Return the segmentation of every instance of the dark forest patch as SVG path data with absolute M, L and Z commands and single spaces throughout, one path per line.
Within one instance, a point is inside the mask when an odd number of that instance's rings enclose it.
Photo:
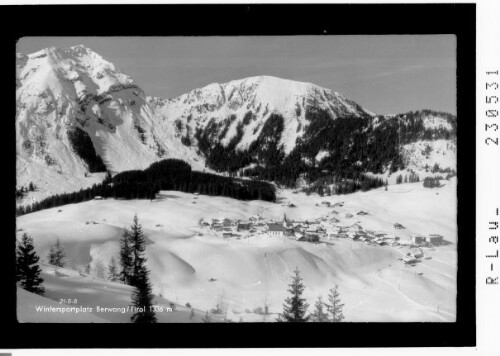
M 106 167 L 100 156 L 96 154 L 94 146 L 90 137 L 87 132 L 76 126 L 75 128 L 67 131 L 68 138 L 71 144 L 73 149 L 82 160 L 87 164 L 90 173 L 99 172 L 106 172 Z

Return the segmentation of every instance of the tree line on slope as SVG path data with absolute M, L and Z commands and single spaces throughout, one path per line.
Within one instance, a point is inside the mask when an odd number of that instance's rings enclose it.
M 122 172 L 113 177 L 109 173 L 101 184 L 94 184 L 91 188 L 82 189 L 76 192 L 55 195 L 29 205 L 18 207 L 16 211 L 18 216 L 40 210 L 73 203 L 77 203 L 93 199 L 98 196 L 104 197 L 128 199 L 154 199 L 159 190 L 173 190 L 191 193 L 197 192 L 204 195 L 217 196 L 224 196 L 242 200 L 258 200 L 272 201 L 276 200 L 275 188 L 272 184 L 260 181 L 239 179 L 201 172 L 192 171 L 190 165 L 181 160 L 173 159 L 167 159 L 152 164 L 145 170 L 135 170 Z
M 442 176 L 437 176 L 433 177 L 428 177 L 424 178 L 423 187 L 430 188 L 438 188 L 442 186 L 440 182 L 443 178 Z
M 15 195 L 17 200 L 18 199 L 23 198 L 27 192 L 32 192 L 36 190 L 36 186 L 31 182 L 27 185 L 29 186 L 22 186 L 18 189 L 16 189 Z
M 195 136 L 200 151 L 206 158 L 207 166 L 217 171 L 224 171 L 258 179 L 274 181 L 287 187 L 292 187 L 296 179 L 303 175 L 310 181 L 324 174 L 333 174 L 339 178 L 352 179 L 355 174 L 370 172 L 383 173 L 387 168 L 392 172 L 405 168 L 400 152 L 400 146 L 418 140 L 450 139 L 456 136 L 456 120 L 454 115 L 426 110 L 405 113 L 392 117 L 375 117 L 369 116 L 355 117 L 347 115 L 333 119 L 328 111 L 311 106 L 306 109 L 305 116 L 310 125 L 305 126 L 303 136 L 297 139 L 296 146 L 289 154 L 285 156 L 284 148 L 280 141 L 284 126 L 284 118 L 278 113 L 271 114 L 264 124 L 258 138 L 246 149 L 235 149 L 236 145 L 241 141 L 243 134 L 243 127 L 251 121 L 246 119 L 238 127 L 237 133 L 227 146 L 221 145 L 219 136 L 227 132 L 227 125 L 218 136 L 217 133 L 221 126 L 213 118 L 204 129 L 197 129 Z M 451 125 L 452 129 L 436 128 L 426 128 L 423 119 L 429 115 L 436 115 L 443 118 Z M 321 151 L 326 155 L 317 163 L 316 158 Z
M 311 184 L 301 189 L 308 195 L 312 193 L 316 193 L 321 196 L 325 196 L 349 194 L 359 190 L 366 191 L 388 185 L 388 181 L 381 178 L 369 176 L 355 171 L 349 178 L 345 178 L 331 174 L 320 176 Z M 296 188 L 296 184 L 292 184 L 292 188 Z
M 225 137 L 231 123 L 234 122 L 236 117 L 233 114 L 230 119 L 226 119 L 227 124 L 223 128 L 218 136 L 217 132 L 220 128 L 220 123 L 217 125 L 213 119 L 208 123 L 204 130 L 198 128 L 195 135 L 198 142 L 198 147 L 201 153 L 205 154 L 207 167 L 219 172 L 234 172 L 243 167 L 247 166 L 251 163 L 257 161 L 262 161 L 268 166 L 273 166 L 280 163 L 284 156 L 283 148 L 279 143 L 284 126 L 284 120 L 282 116 L 274 113 L 270 115 L 264 124 L 257 139 L 245 150 L 237 150 L 236 147 L 241 141 L 244 134 L 244 126 L 248 125 L 252 120 L 252 115 L 247 113 L 242 122 L 238 123 L 236 129 L 236 134 L 225 147 L 220 141 Z

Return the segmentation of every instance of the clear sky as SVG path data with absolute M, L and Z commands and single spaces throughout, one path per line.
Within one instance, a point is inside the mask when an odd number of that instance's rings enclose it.
M 85 45 L 116 65 L 119 69 L 130 76 L 149 95 L 172 98 L 194 89 L 216 82 L 220 83 L 252 76 L 268 75 L 300 81 L 310 82 L 342 93 L 365 108 L 379 114 L 399 113 L 419 109 L 432 109 L 456 114 L 456 38 L 452 35 L 438 35 L 418 36 L 408 35 L 340 36 L 326 35 L 322 36 L 186 37 L 24 37 L 18 42 L 17 51 L 28 54 L 47 47 L 65 47 L 81 44 Z

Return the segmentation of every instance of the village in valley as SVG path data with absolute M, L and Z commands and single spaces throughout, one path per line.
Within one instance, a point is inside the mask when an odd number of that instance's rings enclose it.
M 299 242 L 318 243 L 338 239 L 345 239 L 372 246 L 388 246 L 401 249 L 403 257 L 399 259 L 406 265 L 413 266 L 425 258 L 429 260 L 430 256 L 424 256 L 423 248 L 432 248 L 447 244 L 442 235 L 435 233 L 425 235 L 417 233 L 409 233 L 410 239 L 403 239 L 397 233 L 407 228 L 396 221 L 393 225 L 394 231 L 374 231 L 363 228 L 361 222 L 355 220 L 355 215 L 360 216 L 368 215 L 370 213 L 362 210 L 355 212 L 341 212 L 345 202 L 338 202 L 334 203 L 325 200 L 315 205 L 330 209 L 327 214 L 315 219 L 303 220 L 293 220 L 288 218 L 284 212 L 282 219 L 267 219 L 259 214 L 252 215 L 246 220 L 218 216 L 199 220 L 200 227 L 211 236 L 217 237 L 229 241 L 233 239 L 239 240 L 251 238 L 257 236 L 272 238 L 281 238 Z M 290 201 L 286 206 L 290 208 L 296 207 Z M 198 236 L 202 236 L 203 232 L 198 232 Z
M 19 219 L 19 233 L 36 233 L 44 243 L 39 248 L 43 257 L 49 253 L 55 237 L 62 237 L 71 262 L 83 256 L 90 256 L 94 262 L 87 263 L 95 273 L 121 251 L 119 241 L 132 217 L 138 214 L 147 239 L 147 253 L 153 267 L 151 277 L 155 293 L 165 305 L 175 304 L 178 312 L 159 314 L 163 321 L 178 320 L 189 323 L 189 305 L 197 309 L 197 322 L 223 298 L 228 319 L 249 322 L 274 321 L 285 299 L 291 273 L 298 268 L 306 286 L 305 297 L 310 303 L 320 295 L 325 296 L 333 285 L 338 285 L 346 308 L 344 312 L 347 321 L 451 321 L 455 320 L 456 240 L 453 211 L 442 209 L 442 201 L 449 202 L 456 188 L 456 179 L 452 179 L 436 190 L 431 190 L 419 184 L 409 183 L 346 195 L 322 196 L 284 189 L 277 190 L 277 202 L 247 201 L 174 191 L 160 191 L 153 200 L 140 199 L 129 202 L 98 197 L 82 204 L 71 204 L 26 215 Z M 87 287 L 89 282 L 100 281 L 98 275 L 88 277 L 88 273 L 70 269 L 62 271 Z M 54 270 L 44 265 L 44 278 L 60 290 L 69 277 L 54 275 Z M 96 293 L 102 293 L 102 286 L 92 285 Z M 258 311 L 266 306 L 270 312 L 266 315 Z M 108 295 L 109 306 L 113 305 L 114 296 Z M 85 245 L 79 241 L 91 241 Z

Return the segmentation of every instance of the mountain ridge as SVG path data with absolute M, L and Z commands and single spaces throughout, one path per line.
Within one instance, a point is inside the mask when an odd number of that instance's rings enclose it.
M 127 75 L 121 72 L 116 66 L 85 46 L 79 45 L 65 48 L 48 48 L 29 55 L 17 54 L 16 89 L 16 146 L 18 187 L 26 186 L 33 181 L 45 195 L 87 187 L 102 179 L 106 170 L 116 173 L 133 169 L 143 169 L 155 161 L 167 158 L 182 158 L 197 170 L 232 172 L 261 166 L 268 170 L 270 166 L 284 164 L 290 156 L 299 155 L 301 170 L 294 173 L 293 177 L 319 165 L 314 161 L 332 161 L 323 166 L 339 170 L 353 164 L 350 160 L 340 163 L 334 160 L 335 150 L 351 151 L 340 144 L 333 148 L 329 136 L 341 131 L 348 136 L 354 135 L 349 128 L 359 130 L 374 130 L 380 125 L 390 127 L 391 135 L 397 130 L 393 117 L 373 114 L 340 93 L 311 83 L 301 82 L 265 75 L 233 80 L 226 83 L 212 83 L 184 94 L 176 98 L 166 99 L 149 96 Z M 453 132 L 449 119 L 439 114 L 421 120 L 423 124 L 416 129 Z M 394 166 L 394 157 L 399 156 L 402 149 L 396 148 L 379 164 L 374 166 L 379 172 Z M 419 145 L 407 150 L 405 166 L 410 166 Z M 371 154 L 360 154 L 360 159 L 374 159 Z M 31 194 L 35 200 L 44 194 Z M 431 135 L 430 141 L 432 146 L 436 138 Z M 274 175 L 266 175 L 265 179 L 272 179 Z M 349 123 L 358 118 L 361 122 Z M 226 159 L 230 164 L 220 162 Z M 366 136 L 367 142 L 373 138 Z

